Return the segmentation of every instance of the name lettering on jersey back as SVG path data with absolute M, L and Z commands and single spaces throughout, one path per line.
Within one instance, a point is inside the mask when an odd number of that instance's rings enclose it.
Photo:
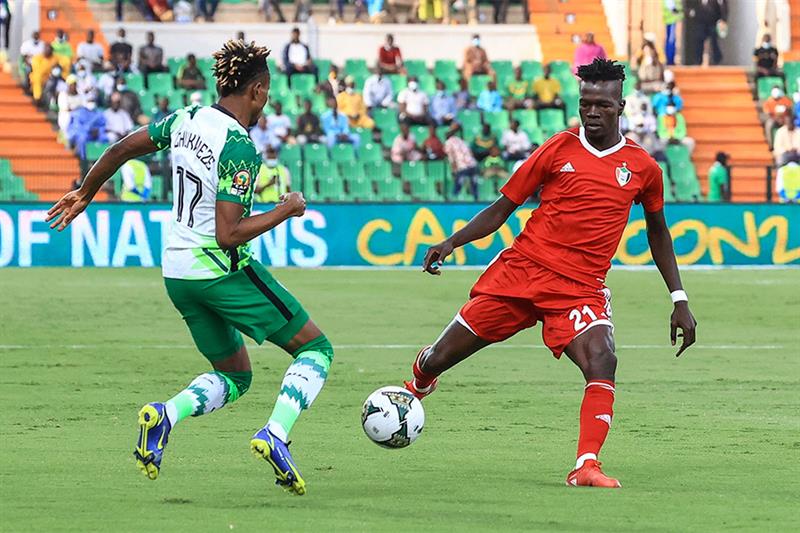
M 175 140 L 173 148 L 186 148 L 193 151 L 199 161 L 207 170 L 211 170 L 215 164 L 215 158 L 212 151 L 207 144 L 203 142 L 200 136 L 186 131 L 181 131 Z

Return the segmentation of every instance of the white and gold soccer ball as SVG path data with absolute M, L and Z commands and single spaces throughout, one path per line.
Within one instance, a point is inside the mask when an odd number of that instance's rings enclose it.
M 362 412 L 362 426 L 367 436 L 378 445 L 387 448 L 402 448 L 406 447 L 415 441 L 423 430 L 425 417 L 424 410 L 421 403 L 414 395 L 404 388 L 396 386 L 388 386 L 379 389 L 372 393 L 365 401 Z

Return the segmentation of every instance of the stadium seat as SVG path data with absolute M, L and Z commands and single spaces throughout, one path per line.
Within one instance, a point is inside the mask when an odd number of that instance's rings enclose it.
M 800 61 L 796 61 L 790 62 L 788 61 L 784 63 L 784 73 L 786 80 L 786 85 L 787 93 L 792 94 L 800 89 L 800 83 L 797 78 L 800 78 Z
M 318 58 L 314 58 L 313 61 L 317 68 L 318 76 L 320 80 L 326 79 L 330 71 L 330 67 L 332 63 L 331 59 Z
M 480 93 L 482 91 L 487 88 L 488 84 L 491 80 L 491 76 L 485 75 L 475 74 L 469 79 L 468 88 L 469 94 L 474 97 L 477 97 Z
M 407 87 L 407 76 L 400 74 L 391 74 L 386 77 L 390 80 L 392 85 L 392 89 L 395 95 L 403 89 Z
M 491 64 L 494 70 L 498 87 L 504 87 L 508 80 L 513 79 L 514 73 L 514 68 L 512 62 L 508 60 L 499 60 L 495 61 L 492 61 Z
M 410 131 L 415 138 L 417 144 L 423 143 L 429 136 L 429 126 L 424 126 L 418 125 L 416 126 L 411 126 Z
M 694 165 L 689 161 L 684 161 L 669 165 L 671 166 L 673 182 L 675 186 L 675 199 L 682 202 L 696 202 L 702 200 L 702 195 L 698 178 L 697 177 Z
M 433 180 L 438 183 L 446 183 L 449 173 L 449 166 L 447 160 L 436 160 L 434 161 L 430 161 L 426 163 L 426 174 L 428 178 Z
M 196 59 L 199 70 L 206 72 L 211 72 L 213 68 L 215 61 L 214 57 L 197 57 Z
M 417 77 L 428 74 L 427 66 L 425 60 L 419 59 L 406 59 L 404 62 L 404 66 L 406 69 L 408 76 L 412 76 Z
M 473 110 L 465 110 L 458 111 L 456 119 L 461 125 L 464 131 L 464 134 L 470 133 L 472 137 L 480 131 L 481 127 L 481 115 L 479 111 Z
M 187 61 L 182 57 L 170 57 L 167 61 L 167 66 L 170 73 L 173 77 L 177 75 L 178 72 L 183 65 Z
M 310 143 L 303 146 L 303 155 L 305 163 L 311 163 L 329 160 L 327 147 L 322 144 Z
M 498 192 L 495 185 L 495 181 L 492 179 L 485 179 L 481 178 L 478 183 L 478 192 L 479 200 L 483 202 L 492 202 L 498 199 Z
M 564 100 L 566 116 L 567 116 L 567 121 L 572 118 L 579 118 L 579 97 L 576 95 L 568 95 Z
M 537 115 L 536 110 L 520 109 L 512 111 L 512 118 L 520 122 L 520 127 L 524 129 L 531 128 L 538 128 L 538 119 Z
M 493 133 L 498 136 L 502 135 L 503 132 L 509 128 L 510 123 L 507 111 L 499 111 L 495 112 L 487 112 L 483 114 L 484 122 L 490 125 Z
M 440 59 L 435 61 L 433 71 L 435 77 L 443 80 L 448 79 L 453 79 L 457 80 L 461 78 L 461 75 L 454 60 L 444 60 Z
M 673 184 L 670 178 L 669 168 L 667 164 L 663 161 L 659 161 L 658 164 L 662 171 L 662 175 L 664 195 L 664 200 L 668 202 L 674 202 L 675 200 L 673 189 Z
M 138 92 L 138 95 L 141 107 L 144 113 L 150 116 L 154 111 L 157 104 L 156 95 L 157 94 L 142 90 Z
M 270 97 L 281 96 L 285 95 L 290 93 L 288 77 L 279 73 L 275 73 L 277 74 L 272 75 L 270 81 Z
M 338 176 L 335 177 L 328 177 L 318 178 L 317 181 L 318 192 L 319 198 L 328 201 L 347 201 L 347 194 L 345 193 L 343 180 Z
M 362 163 L 383 161 L 382 149 L 380 145 L 375 144 L 371 142 L 361 144 L 358 150 L 358 158 Z
M 362 146 L 365 144 L 372 142 L 372 130 L 365 128 L 352 128 L 351 131 L 357 135 L 358 135 L 360 140 L 359 145 Z
M 523 60 L 520 64 L 523 79 L 528 80 L 534 80 L 543 77 L 543 68 L 541 62 L 532 60 Z
M 422 180 L 426 178 L 426 172 L 424 162 L 404 162 L 401 167 L 401 178 L 409 182 L 413 182 Z
M 294 74 L 290 80 L 290 89 L 298 96 L 302 98 L 306 98 L 313 93 L 316 83 L 316 79 L 313 74 Z
M 393 178 L 391 165 L 388 161 L 381 159 L 380 161 L 364 163 L 364 171 L 366 176 L 370 179 L 376 181 Z
M 567 76 L 567 75 L 572 76 L 572 71 L 571 64 L 567 61 L 560 60 L 556 61 L 552 61 L 550 64 L 551 70 L 552 75 L 560 79 Z
M 179 109 L 189 105 L 189 97 L 190 93 L 182 90 L 174 90 L 170 92 L 169 91 L 168 96 L 169 104 L 171 109 Z
M 676 164 L 690 161 L 690 154 L 688 148 L 682 144 L 667 144 L 665 150 L 666 156 L 671 166 Z
M 280 149 L 279 154 L 279 159 L 282 163 L 286 165 L 293 164 L 297 162 L 302 160 L 301 146 L 296 144 L 291 145 L 289 144 L 283 144 Z
M 108 143 L 94 142 L 88 142 L 85 147 L 86 157 L 86 161 L 96 161 L 110 145 Z
M 538 111 L 538 117 L 540 128 L 551 134 L 555 132 L 560 131 L 566 128 L 563 110 L 557 109 L 542 109 Z
M 150 197 L 150 201 L 159 201 L 163 200 L 164 192 L 164 177 L 160 175 L 152 175 L 152 185 Z
M 372 117 L 375 123 L 375 126 L 383 130 L 392 127 L 397 127 L 398 123 L 397 112 L 395 109 L 385 108 L 378 108 L 373 110 L 373 115 Z
M 355 160 L 355 151 L 352 144 L 339 143 L 334 145 L 331 149 L 331 161 L 338 163 L 353 161 Z
M 399 125 L 396 124 L 382 128 L 381 129 L 381 141 L 383 145 L 390 148 L 396 136 L 400 133 Z
M 761 101 L 766 100 L 770 96 L 770 92 L 773 87 L 777 85 L 783 90 L 785 89 L 783 78 L 772 76 L 768 76 L 757 79 L 757 89 L 758 99 Z
M 144 90 L 144 75 L 136 73 L 137 74 L 132 73 L 125 76 L 125 83 L 128 88 L 129 89 L 134 92 L 138 92 Z
M 410 182 L 411 199 L 415 201 L 432 202 L 442 201 L 443 197 L 438 190 L 436 182 L 428 177 L 423 176 L 419 180 Z
M 387 178 L 376 180 L 376 183 L 378 191 L 378 199 L 390 202 L 401 202 L 409 200 L 409 195 L 403 191 L 403 185 L 401 180 L 394 177 Z
M 360 75 L 366 77 L 370 75 L 369 68 L 365 59 L 355 58 L 350 58 L 345 60 L 344 69 L 344 75 L 350 75 L 355 76 Z
M 169 73 L 152 73 L 147 76 L 147 88 L 149 92 L 161 94 L 167 94 L 173 90 L 173 76 Z
M 438 126 L 436 129 L 436 134 L 439 139 L 443 144 L 446 140 L 446 135 L 450 128 L 447 124 L 442 126 Z
M 436 92 L 436 79 L 433 75 L 425 73 L 419 76 L 418 79 L 419 89 L 423 92 L 430 96 Z
M 349 199 L 357 201 L 374 201 L 376 197 L 373 189 L 373 185 L 372 181 L 364 176 L 362 170 L 362 175 L 354 178 L 348 177 L 349 193 Z

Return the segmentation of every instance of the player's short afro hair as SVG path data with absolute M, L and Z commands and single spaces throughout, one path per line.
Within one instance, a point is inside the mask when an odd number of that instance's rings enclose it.
M 258 46 L 253 42 L 248 43 L 242 40 L 228 40 L 221 49 L 213 54 L 215 61 L 213 68 L 220 96 L 225 96 L 242 92 L 247 84 L 255 77 L 269 71 L 267 61 L 270 51 L 266 47 Z
M 588 64 L 579 66 L 577 70 L 577 76 L 584 81 L 589 82 L 625 80 L 625 73 L 623 65 L 613 60 L 595 58 L 593 62 Z

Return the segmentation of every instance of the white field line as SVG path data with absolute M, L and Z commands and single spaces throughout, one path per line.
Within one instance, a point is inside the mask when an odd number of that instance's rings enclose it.
M 125 344 L 106 343 L 102 344 L 0 344 L 1 350 L 50 349 L 111 349 L 116 348 L 164 350 L 175 349 L 195 349 L 195 345 L 185 344 Z M 701 344 L 692 346 L 691 350 L 781 350 L 787 348 L 782 345 L 705 345 Z M 384 349 L 391 350 L 400 349 L 404 350 L 409 349 L 417 350 L 426 343 L 422 342 L 417 344 L 334 344 L 334 349 Z M 627 344 L 617 345 L 617 349 L 634 350 L 673 349 L 670 345 L 666 344 Z M 522 344 L 500 344 L 487 347 L 486 349 L 535 349 L 548 350 L 544 345 Z M 248 348 L 257 348 L 257 346 L 248 344 Z

